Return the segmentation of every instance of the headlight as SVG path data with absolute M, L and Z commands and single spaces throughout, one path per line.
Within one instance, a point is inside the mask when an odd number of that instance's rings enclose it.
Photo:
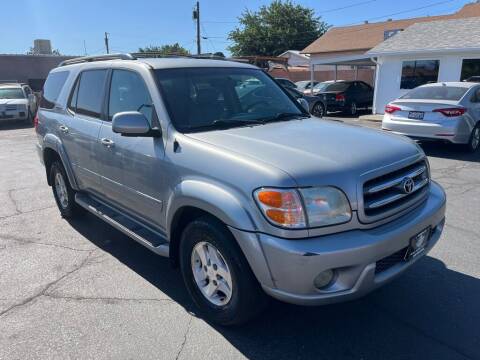
M 282 227 L 295 229 L 311 227 L 317 227 L 337 224 L 346 222 L 350 220 L 352 215 L 350 206 L 345 194 L 336 188 L 332 187 L 317 187 L 317 188 L 289 189 L 262 188 L 255 191 L 254 196 L 259 207 L 265 216 L 271 223 Z

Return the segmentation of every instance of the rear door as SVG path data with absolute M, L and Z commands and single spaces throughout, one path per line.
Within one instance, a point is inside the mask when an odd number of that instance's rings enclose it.
M 108 74 L 108 69 L 95 69 L 93 70 L 85 70 L 78 76 L 69 98 L 67 112 L 62 130 L 62 137 L 65 149 L 72 165 L 80 188 L 98 194 L 102 193 L 102 182 L 99 173 L 99 148 L 98 137 L 104 114 L 104 102 L 107 76 Z
M 155 225 L 161 224 L 162 198 L 161 191 L 164 187 L 165 174 L 163 162 L 164 154 L 164 144 L 162 138 L 152 137 L 125 137 L 112 131 L 112 118 L 117 113 L 127 111 L 138 111 L 143 113 L 152 126 L 158 126 L 158 121 L 149 90 L 141 75 L 135 71 L 123 69 L 113 69 L 109 83 L 109 93 L 107 102 L 108 116 L 103 122 L 99 136 L 101 164 L 100 171 L 104 182 L 103 186 L 105 195 L 109 202 Z

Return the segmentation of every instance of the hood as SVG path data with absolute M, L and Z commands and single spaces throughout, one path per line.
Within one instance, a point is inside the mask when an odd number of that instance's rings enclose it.
M 192 138 L 232 152 L 270 164 L 286 172 L 296 181 L 299 186 L 312 186 L 337 184 L 348 179 L 351 187 L 355 187 L 358 182 L 358 177 L 365 173 L 394 163 L 416 155 L 422 155 L 416 144 L 404 137 L 375 130 L 316 118 L 302 119 L 256 126 L 187 134 Z
M 12 104 L 17 105 L 24 105 L 28 104 L 28 100 L 26 99 L 0 99 L 0 105 Z

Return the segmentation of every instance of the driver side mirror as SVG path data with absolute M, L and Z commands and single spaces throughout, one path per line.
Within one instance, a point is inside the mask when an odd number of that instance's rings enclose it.
M 146 117 L 142 113 L 135 111 L 129 111 L 125 112 L 120 112 L 114 115 L 112 121 L 112 132 L 119 133 L 123 136 L 136 137 L 157 137 L 161 136 L 161 130 L 158 128 L 151 128 L 151 127 Z

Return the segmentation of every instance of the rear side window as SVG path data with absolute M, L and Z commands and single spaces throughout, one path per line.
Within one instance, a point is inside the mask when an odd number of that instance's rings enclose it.
M 414 89 L 400 98 L 407 99 L 415 99 L 438 100 L 446 100 L 457 101 L 461 99 L 469 89 L 466 87 L 442 86 L 427 86 L 423 87 L 419 87 Z
M 40 107 L 46 109 L 53 109 L 57 100 L 66 81 L 69 74 L 69 71 L 60 71 L 58 72 L 50 73 L 45 83 L 40 103 Z
M 71 99 L 71 103 L 69 107 L 77 113 L 96 118 L 100 118 L 102 112 L 102 108 L 107 74 L 107 70 L 89 70 L 81 73 L 80 77 L 77 81 L 77 84 Z

